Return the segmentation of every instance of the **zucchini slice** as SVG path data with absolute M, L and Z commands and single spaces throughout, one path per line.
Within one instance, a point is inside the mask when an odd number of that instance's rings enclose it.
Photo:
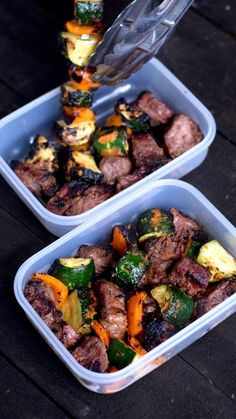
M 139 242 L 141 243 L 146 240 L 153 237 L 160 237 L 168 235 L 174 235 L 175 231 L 173 221 L 173 217 L 170 211 L 165 210 L 161 209 L 150 209 L 143 212 L 140 216 L 138 222 L 138 232 L 140 237 Z
M 108 358 L 110 363 L 120 369 L 121 369 L 140 359 L 141 356 L 136 353 L 130 346 L 126 345 L 123 341 L 115 339 L 111 341 L 111 343 L 108 350 Z
M 75 16 L 79 23 L 81 23 L 85 25 L 90 25 L 95 22 L 101 22 L 103 17 L 103 11 L 104 7 L 103 5 L 103 1 L 95 0 L 89 1 L 79 0 L 75 0 Z
M 78 122 L 74 121 L 70 124 L 67 124 L 64 120 L 60 120 L 55 122 L 54 128 L 55 132 L 58 137 L 58 140 L 61 145 L 67 147 L 67 146 L 73 149 L 79 149 L 80 147 L 88 144 L 92 135 L 95 130 L 95 120 L 80 121 Z
M 33 142 L 27 158 L 26 160 L 26 164 L 41 164 L 45 165 L 50 173 L 53 173 L 58 170 L 59 167 L 58 162 L 57 155 L 57 151 L 53 145 L 48 141 L 46 137 L 40 135 L 38 136 L 37 136 Z
M 212 276 L 211 277 L 210 282 L 215 282 L 224 279 L 232 277 L 236 274 L 236 260 L 231 254 L 226 251 L 220 243 L 216 240 L 213 240 L 204 244 L 200 249 L 199 254 L 197 260 L 198 263 L 203 266 L 209 270 Z
M 88 91 L 84 91 L 75 89 L 70 82 L 68 82 L 62 85 L 62 105 L 65 106 L 91 107 L 93 102 L 93 93 Z
M 69 180 L 76 178 L 82 178 L 86 181 L 96 183 L 101 181 L 103 177 L 102 172 L 98 168 L 94 159 L 92 155 L 87 154 L 77 151 L 72 151 L 66 165 L 66 179 Z
M 53 271 L 53 276 L 58 279 L 66 285 L 67 285 L 70 290 L 77 288 L 87 288 L 89 284 L 94 277 L 95 273 L 94 263 L 92 259 L 74 258 L 60 258 L 55 261 L 55 265 Z
M 98 154 L 103 157 L 120 156 L 126 156 L 128 152 L 129 148 L 127 131 L 125 127 L 106 127 L 97 131 L 94 137 L 93 145 Z
M 117 113 L 121 116 L 126 126 L 127 126 L 132 129 L 135 133 L 141 133 L 149 131 L 150 127 L 150 117 L 146 114 L 141 111 L 131 104 L 127 104 L 124 99 L 120 99 L 116 105 L 116 109 Z
M 157 301 L 160 307 L 162 315 L 167 322 L 175 326 L 183 327 L 192 316 L 194 311 L 194 300 L 186 294 L 173 287 L 165 285 L 160 285 L 152 290 L 151 293 L 152 297 Z
M 146 255 L 142 252 L 134 251 L 132 252 L 127 252 L 119 261 L 116 267 L 116 273 L 118 278 L 124 283 L 128 285 L 137 285 L 145 272 L 148 264 Z
M 86 34 L 82 35 L 76 35 L 72 33 L 62 32 L 61 35 L 63 53 L 66 57 L 68 59 L 74 64 L 80 67 L 85 67 L 87 64 L 91 55 L 95 52 L 97 45 L 101 40 L 101 36 L 99 34 L 93 35 Z
M 82 316 L 81 305 L 76 290 L 74 290 L 67 298 L 61 309 L 63 316 L 64 320 L 78 333 L 80 332 L 80 329 L 82 325 Z
M 124 224 L 122 225 L 118 225 L 113 227 L 112 236 L 112 246 L 117 253 L 122 256 L 128 249 L 136 247 L 137 249 L 137 234 L 136 229 L 133 224 Z

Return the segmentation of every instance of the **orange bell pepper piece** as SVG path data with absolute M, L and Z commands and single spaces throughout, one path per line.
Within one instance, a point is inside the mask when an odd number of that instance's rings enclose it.
M 140 355 L 142 356 L 146 354 L 147 352 L 142 346 L 140 343 L 135 337 L 131 336 L 130 336 L 128 340 L 129 340 L 129 343 L 132 349 Z
M 45 284 L 50 286 L 53 290 L 55 298 L 55 303 L 57 307 L 57 308 L 61 308 L 65 301 L 68 295 L 68 290 L 67 286 L 57 279 L 50 275 L 43 273 L 36 273 L 33 275 L 33 279 L 37 279 L 43 281 Z
M 76 35 L 91 34 L 95 34 L 103 32 L 104 28 L 103 25 L 98 23 L 93 25 L 81 25 L 74 20 L 66 22 L 65 27 L 67 31 Z
M 107 118 L 105 125 L 108 126 L 118 126 L 116 127 L 124 126 L 124 123 L 120 115 L 114 114 Z M 131 136 L 132 134 L 132 129 L 128 127 L 126 127 L 128 135 Z
M 109 335 L 105 329 L 103 327 L 98 321 L 94 320 L 91 324 L 93 329 L 97 335 L 107 348 L 109 347 L 110 340 Z
M 133 296 L 129 299 L 127 306 L 128 328 L 128 335 L 132 337 L 133 337 L 139 334 L 143 329 L 142 325 L 143 311 L 143 302 L 146 298 L 147 297 L 147 293 L 143 291 Z
M 78 107 L 78 114 L 74 120 L 72 121 L 71 126 L 76 125 L 81 122 L 92 121 L 96 122 L 95 121 L 96 119 L 95 115 L 92 110 L 91 110 L 87 108 L 80 107 L 79 109 Z
M 113 236 L 111 245 L 119 255 L 123 256 L 128 247 L 127 244 L 126 240 L 120 228 L 120 226 L 115 226 L 113 230 Z

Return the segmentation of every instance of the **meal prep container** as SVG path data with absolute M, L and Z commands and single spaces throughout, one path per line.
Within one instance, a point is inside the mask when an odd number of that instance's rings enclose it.
M 105 394 L 112 393 L 122 390 L 161 365 L 209 331 L 219 323 L 236 311 L 236 294 L 232 296 L 212 310 L 192 323 L 144 356 L 140 360 L 117 372 L 110 374 L 102 374 L 91 372 L 80 365 L 46 325 L 34 310 L 22 294 L 26 284 L 34 272 L 46 272 L 57 257 L 71 257 L 81 244 L 93 244 L 110 241 L 112 228 L 116 223 L 135 223 L 140 213 L 148 208 L 159 207 L 167 209 L 173 206 L 196 219 L 204 226 L 211 236 L 219 240 L 226 249 L 235 256 L 236 242 L 236 230 L 233 226 L 198 190 L 186 183 L 176 180 L 163 180 L 144 185 L 142 189 L 130 192 L 129 196 L 124 197 L 109 207 L 99 216 L 77 228 L 41 251 L 26 261 L 20 268 L 16 275 L 14 285 L 15 296 L 29 319 L 59 357 L 79 381 L 87 388 L 95 392 Z
M 199 125 L 204 135 L 203 141 L 182 155 L 129 188 L 94 208 L 80 215 L 67 217 L 54 214 L 48 211 L 39 201 L 24 185 L 9 166 L 10 161 L 25 158 L 29 149 L 29 144 L 38 133 L 43 134 L 52 139 L 52 122 L 58 118 L 60 111 L 60 89 L 58 88 L 44 95 L 5 118 L 0 123 L 0 171 L 6 180 L 44 226 L 52 233 L 57 236 L 61 236 L 83 223 L 88 221 L 118 202 L 137 188 L 143 188 L 152 181 L 164 178 L 180 178 L 201 164 L 206 157 L 210 146 L 215 136 L 216 129 L 215 122 L 211 114 L 204 106 L 167 68 L 154 58 L 137 73 L 120 85 L 112 88 L 103 86 L 95 95 L 94 109 L 98 117 L 98 124 L 103 123 L 108 115 L 112 114 L 114 105 L 123 96 L 129 101 L 135 99 L 139 93 L 145 90 L 150 90 L 177 113 L 186 113 Z

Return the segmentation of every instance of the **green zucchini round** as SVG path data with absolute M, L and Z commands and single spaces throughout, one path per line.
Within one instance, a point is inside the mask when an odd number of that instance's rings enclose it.
M 66 285 L 67 285 L 70 290 L 77 288 L 87 288 L 94 276 L 95 272 L 94 264 L 93 259 L 71 258 L 61 258 L 56 260 L 53 272 L 53 276 L 58 279 Z
M 174 235 L 175 231 L 173 221 L 173 216 L 169 211 L 161 209 L 150 209 L 143 212 L 140 216 L 138 222 L 138 232 L 140 237 L 139 240 L 140 243 L 150 238 L 155 237 L 159 237 L 167 235 Z
M 80 23 L 86 25 L 90 25 L 94 23 L 95 22 L 101 22 L 103 18 L 103 11 L 104 7 L 102 1 L 76 1 L 75 4 L 75 17 L 78 21 Z
M 134 362 L 136 357 L 137 357 L 137 353 L 131 348 L 123 342 L 124 341 L 114 339 L 111 343 L 108 350 L 108 358 L 110 363 L 116 367 L 121 369 L 127 366 L 133 362 Z
M 99 130 L 95 133 L 94 138 L 93 145 L 98 154 L 103 157 L 118 156 L 126 156 L 128 152 L 129 148 L 127 131 L 125 127 L 106 127 Z
M 132 104 L 130 105 L 125 102 L 124 99 L 120 99 L 116 106 L 116 110 L 119 115 L 121 116 L 123 121 L 124 121 L 125 125 L 132 129 L 135 133 L 144 133 L 149 131 L 150 127 L 150 117 L 146 114 L 136 108 Z
M 145 272 L 148 264 L 146 256 L 141 252 L 130 252 L 128 251 L 119 261 L 116 267 L 116 271 L 117 277 L 127 285 L 137 285 Z

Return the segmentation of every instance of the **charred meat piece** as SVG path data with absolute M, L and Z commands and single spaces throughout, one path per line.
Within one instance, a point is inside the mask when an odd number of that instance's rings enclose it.
M 35 139 L 32 145 L 25 163 L 31 165 L 31 164 L 39 166 L 43 165 L 43 168 L 47 168 L 49 173 L 55 173 L 59 168 L 58 160 L 57 151 L 50 141 L 48 141 L 46 137 L 39 135 Z
M 213 286 L 209 289 L 205 295 L 197 299 L 196 306 L 197 316 L 201 316 L 209 311 L 225 300 L 229 297 L 236 292 L 236 278 L 235 280 L 231 279 L 233 280 L 229 280 L 221 282 L 215 286 Z
M 182 215 L 181 213 L 174 208 L 171 208 L 170 211 L 173 216 L 173 221 L 177 238 L 180 239 L 185 239 L 187 240 L 191 238 L 195 232 L 202 230 L 199 224 L 191 218 L 187 216 Z
M 128 175 L 131 172 L 132 168 L 132 164 L 129 158 L 123 157 L 104 157 L 101 161 L 99 165 L 99 167 L 104 176 L 104 182 L 110 185 L 114 185 L 119 177 Z
M 67 215 L 68 212 L 72 206 L 75 199 L 80 200 L 82 199 L 82 194 L 84 191 L 88 186 L 86 183 L 77 181 L 72 181 L 68 183 L 67 183 L 61 187 L 57 193 L 49 200 L 47 205 L 47 209 L 52 212 L 59 215 Z
M 100 340 L 100 339 L 94 336 L 87 336 L 82 338 L 77 347 L 72 353 L 76 360 L 84 367 L 94 372 L 104 373 L 108 368 L 108 359 L 105 346 Z
M 184 114 L 180 114 L 174 118 L 172 124 L 167 130 L 164 135 L 164 140 L 170 156 L 174 158 L 178 157 L 186 151 L 190 149 L 197 144 L 202 140 L 203 136 L 199 128 L 195 122 L 190 118 Z
M 152 173 L 152 168 L 150 167 L 143 167 L 138 170 L 136 170 L 131 174 L 126 176 L 122 176 L 118 179 L 117 186 L 116 185 L 117 192 L 120 192 L 131 186 L 141 180 L 145 177 Z
M 164 156 L 164 152 L 162 148 L 158 146 L 154 138 L 148 133 L 146 134 L 140 134 L 132 135 L 131 140 L 132 155 L 134 163 L 136 168 L 140 168 L 144 166 L 151 166 L 151 167 L 155 166 L 156 160 L 161 160 Z
M 181 291 L 185 292 L 191 296 L 195 296 L 197 294 L 205 291 L 209 283 L 211 276 L 210 272 L 206 269 L 198 264 L 188 257 L 185 257 L 178 261 L 175 265 L 171 273 L 168 278 L 169 284 L 175 285 L 179 287 Z
M 76 333 L 74 329 L 69 326 L 63 319 L 62 312 L 56 308 L 54 294 L 52 288 L 39 280 L 32 280 L 27 283 L 24 292 L 25 297 L 46 324 L 56 335 L 61 342 L 68 348 L 76 344 L 80 337 L 80 335 Z
M 47 167 L 42 164 L 39 165 L 35 164 L 28 164 L 24 162 L 17 161 L 12 161 L 11 166 L 16 174 L 29 190 L 35 195 L 40 198 L 48 198 L 52 196 L 56 193 L 58 187 L 55 176 L 49 173 Z
M 77 257 L 86 259 L 88 258 L 92 258 L 94 262 L 95 268 L 95 272 L 97 276 L 101 275 L 112 267 L 114 262 L 114 256 L 112 248 L 110 246 L 96 245 L 82 245 L 79 249 L 77 256 Z
M 102 203 L 113 195 L 113 191 L 111 187 L 104 185 L 100 184 L 102 185 L 95 185 L 85 190 L 85 192 L 80 196 L 76 198 L 71 202 L 71 206 L 66 211 L 65 215 L 77 215 L 85 212 L 93 208 Z
M 145 349 L 148 351 L 150 351 L 163 342 L 169 337 L 170 333 L 173 329 L 173 327 L 163 320 L 163 318 L 152 313 L 148 313 L 144 318 L 143 324 L 144 330 L 143 340 L 144 340 L 143 344 Z
M 150 263 L 146 271 L 141 280 L 140 285 L 144 286 L 148 284 L 156 285 L 167 281 L 167 269 L 172 265 L 174 261 L 180 259 L 184 250 L 184 245 L 179 241 L 172 237 L 164 236 L 158 239 L 149 239 L 145 244 L 145 250 L 148 255 Z
M 124 293 L 118 286 L 111 282 L 101 279 L 97 284 L 96 290 L 98 296 L 98 300 L 101 307 L 101 317 L 100 321 L 101 323 L 112 339 L 123 339 L 127 328 L 127 318 L 125 306 L 125 297 Z
M 137 101 L 137 105 L 139 109 L 147 114 L 151 119 L 151 126 L 156 126 L 161 124 L 165 124 L 172 118 L 174 114 L 172 110 L 166 106 L 163 102 L 159 101 L 152 93 L 148 92 L 143 92 Z

